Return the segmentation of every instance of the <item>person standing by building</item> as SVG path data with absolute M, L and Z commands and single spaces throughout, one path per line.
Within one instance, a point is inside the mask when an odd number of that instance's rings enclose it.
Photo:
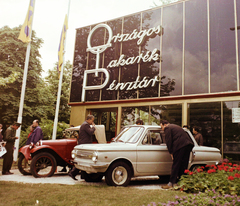
M 14 144 L 16 139 L 20 138 L 18 137 L 16 137 L 16 131 L 20 126 L 22 124 L 14 122 L 13 125 L 9 126 L 5 132 L 4 141 L 6 141 L 6 143 L 5 147 L 7 151 L 6 154 L 3 155 L 3 160 L 2 175 L 8 175 L 13 174 L 10 170 L 12 166 L 13 160 Z
M 194 125 L 193 130 L 194 137 L 196 141 L 199 146 L 203 146 L 203 138 L 201 133 L 199 133 L 200 131 L 199 127 L 195 126 Z
M 188 166 L 190 153 L 191 152 L 194 145 L 193 142 L 185 131 L 179 126 L 174 124 L 170 124 L 167 120 L 163 120 L 160 125 L 164 131 L 165 135 L 166 144 L 173 161 L 170 179 L 170 181 L 167 185 L 162 187 L 164 189 L 168 189 L 173 187 L 177 182 Z
M 30 143 L 36 144 L 38 141 L 43 139 L 43 133 L 41 127 L 39 125 L 39 120 L 34 120 L 32 125 L 34 129 L 34 130 L 33 132 L 29 138 L 31 137 Z
M 81 126 L 79 132 L 78 145 L 81 144 L 91 144 L 92 142 L 92 135 L 93 135 L 95 131 L 94 116 L 92 115 L 88 115 L 86 119 L 82 125 Z M 72 179 L 77 180 L 76 177 L 80 170 L 75 167 L 69 172 L 69 175 Z

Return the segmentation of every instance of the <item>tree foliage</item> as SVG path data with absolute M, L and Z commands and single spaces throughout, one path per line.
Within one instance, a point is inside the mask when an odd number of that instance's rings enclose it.
M 10 124 L 14 121 L 16 121 L 18 113 L 22 83 L 27 45 L 21 41 L 17 39 L 20 31 L 20 26 L 12 29 L 7 26 L 0 29 L 0 79 L 6 80 L 5 84 L 1 84 L 0 87 L 1 92 L 0 99 L 0 122 L 4 124 Z M 31 51 L 29 61 L 27 81 L 25 96 L 24 106 L 24 110 L 23 127 L 30 124 L 29 122 L 32 118 L 39 103 L 38 96 L 38 87 L 44 83 L 41 78 L 41 73 L 42 69 L 40 61 L 41 55 L 40 57 L 39 49 L 44 40 L 36 37 L 34 30 L 32 34 Z
M 17 39 L 20 31 L 20 27 L 10 28 L 6 26 L 0 29 L 0 86 L 1 93 L 0 94 L 0 123 L 6 126 L 17 120 L 18 114 L 24 68 L 27 44 Z M 31 48 L 28 70 L 27 79 L 24 102 L 22 121 L 22 132 L 27 129 L 34 119 L 39 119 L 41 128 L 45 126 L 44 124 L 54 120 L 56 106 L 58 86 L 59 79 L 58 78 L 58 73 L 56 67 L 53 68 L 48 71 L 48 75 L 45 79 L 41 77 L 42 68 L 40 60 L 41 56 L 40 56 L 39 50 L 44 40 L 36 37 L 36 33 L 33 31 L 32 35 Z M 69 61 L 65 64 L 62 86 L 62 92 L 61 96 L 58 121 L 69 123 L 70 113 L 70 107 L 68 106 L 69 88 L 70 90 L 71 71 L 72 67 Z M 44 137 L 48 138 L 52 135 L 48 131 Z M 58 136 L 61 136 L 61 132 L 58 131 Z M 21 136 L 26 134 L 23 132 Z

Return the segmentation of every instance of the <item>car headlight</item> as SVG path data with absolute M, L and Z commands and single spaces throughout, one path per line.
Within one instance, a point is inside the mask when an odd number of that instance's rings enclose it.
M 76 150 L 72 150 L 72 151 L 71 155 L 73 159 L 76 157 L 77 151 Z
M 95 150 L 95 152 L 93 152 L 92 156 L 92 160 L 93 162 L 97 162 L 98 158 L 98 154 Z

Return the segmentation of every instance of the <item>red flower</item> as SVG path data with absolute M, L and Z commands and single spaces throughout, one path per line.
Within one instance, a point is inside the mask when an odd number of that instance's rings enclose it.
M 240 178 L 240 174 L 236 173 L 235 173 L 234 177 L 239 178 Z
M 228 170 L 230 171 L 228 172 L 233 172 L 235 169 L 236 168 L 232 168 Z
M 237 167 L 238 165 L 237 164 L 233 164 L 233 167 Z
M 233 176 L 229 176 L 228 179 L 229 180 L 234 180 L 234 177 Z
M 202 166 L 201 165 L 201 169 L 204 169 L 206 167 Z
M 194 172 L 190 172 L 189 175 L 192 175 L 193 173 Z
M 203 170 L 199 168 L 198 167 L 197 172 L 202 172 Z
M 190 171 L 186 169 L 186 170 L 183 172 L 187 174 L 189 171 L 190 173 Z
M 227 163 L 231 166 L 233 164 L 231 163 Z

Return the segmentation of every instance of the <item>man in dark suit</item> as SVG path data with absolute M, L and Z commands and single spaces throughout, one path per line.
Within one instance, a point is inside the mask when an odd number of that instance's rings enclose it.
M 94 116 L 92 115 L 88 115 L 86 119 L 86 120 L 81 126 L 79 131 L 78 144 L 88 144 L 92 143 L 92 135 L 93 135 L 95 131 Z M 75 167 L 69 172 L 69 175 L 72 179 L 77 180 L 76 177 L 78 174 L 80 170 Z
M 164 189 L 168 189 L 173 187 L 177 182 L 181 176 L 188 167 L 189 159 L 190 154 L 194 145 L 193 141 L 190 138 L 186 132 L 179 126 L 174 124 L 170 124 L 167 120 L 163 120 L 160 125 L 164 131 L 165 135 L 166 144 L 169 152 L 171 155 L 173 161 L 171 174 L 170 178 L 170 182 L 165 186 L 161 187 Z
M 4 154 L 3 159 L 2 175 L 8 175 L 13 174 L 10 170 L 12 166 L 13 160 L 14 144 L 16 139 L 20 138 L 18 137 L 16 137 L 16 130 L 20 127 L 21 123 L 16 123 L 16 122 L 12 124 L 14 125 L 9 126 L 5 132 L 4 142 L 5 141 L 6 141 L 6 145 L 5 147 L 7 151 L 8 152 Z

